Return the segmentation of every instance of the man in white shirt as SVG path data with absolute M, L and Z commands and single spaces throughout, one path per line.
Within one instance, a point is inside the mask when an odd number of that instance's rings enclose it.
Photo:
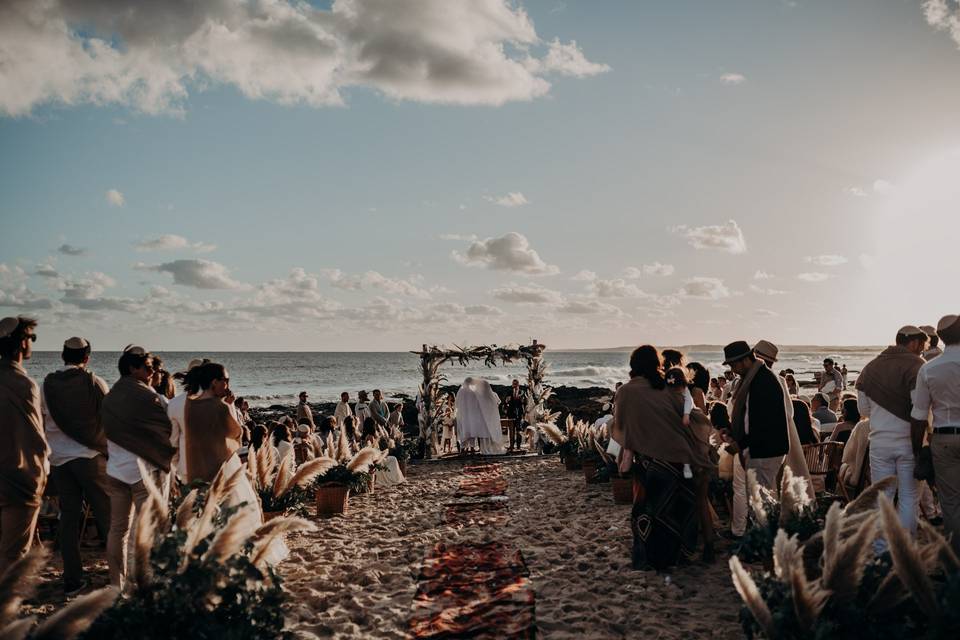
M 335 407 L 334 416 L 338 428 L 342 427 L 344 418 L 353 416 L 354 414 L 349 402 L 349 392 L 342 392 L 340 395 L 340 400 Z
M 47 376 L 41 389 L 41 403 L 45 432 L 50 449 L 51 479 L 58 492 L 60 509 L 59 530 L 59 544 L 63 561 L 63 583 L 65 594 L 69 597 L 78 594 L 85 586 L 79 541 L 84 499 L 90 505 L 102 541 L 106 540 L 110 519 L 110 502 L 107 493 L 106 461 L 107 445 L 99 415 L 102 401 L 108 390 L 107 382 L 87 370 L 91 352 L 90 342 L 78 336 L 65 341 L 62 352 L 64 367 Z
M 862 417 L 870 419 L 870 462 L 871 478 L 876 481 L 892 476 L 897 476 L 897 484 L 886 492 L 891 502 L 896 494 L 901 524 L 912 533 L 916 534 L 918 491 L 914 470 L 923 432 L 911 424 L 914 391 L 918 374 L 923 361 L 920 355 L 926 347 L 927 339 L 923 331 L 913 326 L 905 326 L 898 331 L 895 345 L 887 348 L 880 355 L 865 366 L 856 383 L 859 410 Z
M 937 332 L 945 345 L 942 354 L 923 365 L 918 373 L 912 417 L 917 428 L 926 428 L 929 413 L 933 415 L 933 433 L 930 440 L 930 447 L 934 465 L 935 481 L 940 497 L 945 529 L 955 551 L 960 554 L 960 315 L 947 315 L 938 323 Z
M 826 358 L 823 362 L 824 371 L 821 375 L 818 391 L 827 395 L 829 399 L 829 409 L 836 412 L 839 408 L 841 393 L 845 387 L 841 371 L 836 368 L 835 361 L 831 358 Z
M 196 395 L 199 391 L 199 386 L 189 384 L 184 380 L 184 390 L 169 401 L 167 408 L 167 413 L 172 427 L 170 444 L 178 450 L 171 462 L 171 466 L 175 471 L 177 477 L 181 483 L 187 483 L 185 432 L 184 426 L 186 401 L 188 397 Z M 188 363 L 187 372 L 210 361 L 200 358 L 194 358 Z M 184 376 L 177 374 L 180 378 Z

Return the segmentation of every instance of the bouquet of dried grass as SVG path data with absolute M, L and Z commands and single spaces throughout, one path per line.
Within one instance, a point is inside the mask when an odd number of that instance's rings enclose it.
M 380 450 L 376 447 L 365 447 L 355 454 L 349 455 L 349 451 L 341 448 L 344 443 L 333 446 L 333 456 L 315 459 L 319 461 L 328 461 L 332 463 L 327 466 L 323 472 L 316 475 L 313 481 L 314 486 L 336 484 L 346 486 L 354 493 L 362 492 L 367 488 L 374 465 L 380 463 L 389 452 Z
M 903 528 L 889 499 L 881 492 L 888 483 L 874 486 L 845 508 L 833 503 L 827 514 L 823 532 L 814 538 L 823 548 L 817 566 L 811 572 L 804 562 L 804 552 L 815 540 L 803 544 L 797 536 L 780 529 L 774 543 L 774 572 L 751 575 L 735 555 L 730 561 L 733 582 L 745 605 L 741 613 L 741 621 L 747 637 L 788 638 L 861 638 L 875 640 L 907 638 L 960 638 L 960 561 L 942 536 L 930 526 L 922 522 L 917 541 Z M 889 545 L 889 552 L 875 557 L 872 543 L 879 533 Z
M 314 524 L 296 517 L 279 517 L 254 528 L 248 511 L 241 511 L 242 505 L 228 505 L 231 493 L 246 471 L 242 468 L 227 477 L 222 468 L 206 490 L 193 489 L 185 496 L 172 518 L 166 507 L 166 501 L 147 473 L 142 474 L 149 496 L 137 515 L 133 562 L 129 572 L 130 598 L 120 600 L 101 614 L 84 634 L 84 638 L 96 639 L 193 637 L 243 639 L 287 637 L 281 608 L 285 597 L 280 582 L 269 562 L 274 544 L 288 532 L 314 530 Z
M 289 455 L 278 462 L 274 448 L 266 444 L 255 451 L 251 450 L 247 460 L 247 473 L 260 499 L 262 510 L 266 513 L 281 513 L 306 516 L 309 504 L 313 497 L 307 489 L 317 476 L 321 475 L 337 464 L 336 460 L 326 457 L 313 458 L 299 465 L 294 473 L 293 466 L 293 456 Z
M 769 562 L 773 558 L 775 538 L 781 530 L 791 535 L 795 535 L 803 542 L 818 532 L 823 527 L 816 511 L 816 506 L 810 499 L 806 489 L 806 478 L 794 476 L 789 466 L 784 466 L 779 501 L 771 491 L 757 483 L 755 471 L 747 470 L 746 478 L 750 525 L 737 552 L 738 556 L 745 562 Z

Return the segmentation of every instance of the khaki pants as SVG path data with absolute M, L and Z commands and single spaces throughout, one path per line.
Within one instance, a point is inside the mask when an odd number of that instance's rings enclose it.
M 779 495 L 779 488 L 777 482 L 777 478 L 784 461 L 784 456 L 773 457 L 769 458 L 754 458 L 750 456 L 749 448 L 745 452 L 745 470 L 754 470 L 758 484 L 772 491 L 775 497 Z
M 107 543 L 107 556 L 111 585 L 123 589 L 129 561 L 132 557 L 132 549 L 135 538 L 135 516 L 149 495 L 142 480 L 132 485 L 108 476 L 108 492 L 110 499 L 110 525 Z
M 0 576 L 4 573 L 9 566 L 30 550 L 36 528 L 40 505 L 33 506 L 4 504 L 0 506 Z
M 110 500 L 107 495 L 106 459 L 102 454 L 91 458 L 78 458 L 51 468 L 51 480 L 58 491 L 60 502 L 59 539 L 64 568 L 63 579 L 65 585 L 74 586 L 82 579 L 83 573 L 79 542 L 83 499 L 90 505 L 101 539 L 105 539 L 110 527 Z
M 944 522 L 945 533 L 948 537 L 952 537 L 951 544 L 956 553 L 960 553 L 960 435 L 935 434 L 932 435 L 930 447 L 933 460 L 935 475 L 935 483 L 939 493 Z

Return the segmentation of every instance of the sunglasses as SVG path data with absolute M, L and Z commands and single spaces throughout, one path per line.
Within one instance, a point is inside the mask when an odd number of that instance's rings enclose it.
M 22 338 L 25 340 L 28 340 L 32 342 L 36 342 L 37 338 L 37 334 L 28 334 L 30 335 L 26 335 Z

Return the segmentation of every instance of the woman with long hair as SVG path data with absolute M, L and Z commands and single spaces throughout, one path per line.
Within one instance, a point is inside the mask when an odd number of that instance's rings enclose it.
M 697 442 L 692 430 L 682 425 L 684 402 L 682 395 L 667 390 L 660 355 L 655 346 L 645 345 L 635 349 L 630 358 L 630 381 L 623 385 L 616 395 L 611 435 L 622 447 L 620 462 L 621 472 L 634 471 L 634 505 L 630 516 L 634 537 L 632 556 L 633 567 L 639 569 L 666 569 L 681 560 L 694 558 L 698 536 L 698 515 L 695 480 L 683 478 L 683 465 L 688 464 L 695 468 L 711 469 L 715 466 Z
M 794 399 L 792 402 L 794 413 L 793 419 L 802 445 L 816 444 L 821 441 L 817 433 L 813 428 L 813 423 L 810 408 L 805 402 L 799 399 Z

